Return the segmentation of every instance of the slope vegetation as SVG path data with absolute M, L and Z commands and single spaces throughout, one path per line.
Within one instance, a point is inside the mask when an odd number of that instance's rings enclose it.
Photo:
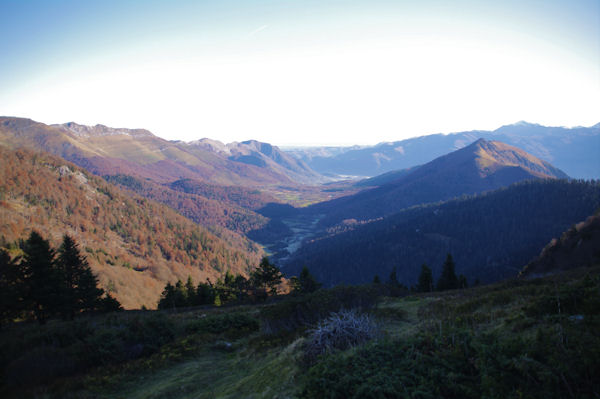
M 382 220 L 360 225 L 352 230 L 335 234 L 337 230 L 331 230 L 331 236 L 307 243 L 294 253 L 283 271 L 294 276 L 305 265 L 321 281 L 329 285 L 343 283 L 359 283 L 371 281 L 376 274 L 385 279 L 396 267 L 399 280 L 409 286 L 416 283 L 421 264 L 426 262 L 433 270 L 435 279 L 439 277 L 442 264 L 447 253 L 451 253 L 456 261 L 457 273 L 465 274 L 471 283 L 477 278 L 488 282 L 514 275 L 537 254 L 550 239 L 559 235 L 574 223 L 593 213 L 600 205 L 600 184 L 595 182 L 555 180 L 526 181 L 500 190 L 469 198 L 410 208 Z
M 126 308 L 155 307 L 165 282 L 186 278 L 190 274 L 197 283 L 210 277 L 213 281 L 227 270 L 245 275 L 259 261 L 261 249 L 240 236 L 217 231 L 213 234 L 165 206 L 138 196 L 126 194 L 103 180 L 59 158 L 23 149 L 13 150 L 0 146 L 0 235 L 5 245 L 25 236 L 34 228 L 57 243 L 63 234 L 68 233 L 78 242 L 93 269 L 99 276 L 102 287 L 113 293 Z
M 567 178 L 566 174 L 549 164 L 517 148 L 498 142 L 491 142 L 481 139 L 471 145 L 438 158 L 376 188 L 364 191 L 354 195 L 319 204 L 312 207 L 313 212 L 327 214 L 320 222 L 324 225 L 332 225 L 348 219 L 368 220 L 392 214 L 410 206 L 426 203 L 446 200 L 463 195 L 468 195 L 496 189 L 524 180 L 539 178 Z
M 520 274 L 520 277 L 533 278 L 566 270 L 578 267 L 592 266 L 600 263 L 600 212 L 594 215 L 589 217 L 584 221 L 573 226 L 558 238 L 553 238 L 540 254 L 527 265 Z

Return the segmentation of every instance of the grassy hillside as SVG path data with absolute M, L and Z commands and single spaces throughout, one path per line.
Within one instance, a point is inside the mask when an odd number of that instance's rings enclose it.
M 599 391 L 600 355 L 600 266 L 595 266 L 541 279 L 522 281 L 513 280 L 471 289 L 397 297 L 383 296 L 390 291 L 384 285 L 334 289 L 265 305 L 181 310 L 177 312 L 128 312 L 101 317 L 83 318 L 74 322 L 51 322 L 44 331 L 38 325 L 16 325 L 0 332 L 2 383 L 2 397 L 121 398 L 354 398 L 409 397 L 432 398 L 536 398 L 593 397 Z M 316 325 L 314 314 L 323 317 L 343 306 L 356 306 L 362 297 L 363 311 L 376 321 L 379 329 L 375 339 L 347 350 L 333 350 L 317 358 L 307 357 L 306 346 L 312 333 L 307 327 Z
M 205 180 L 220 185 L 260 186 L 295 185 L 295 181 L 309 180 L 320 176 L 300 161 L 292 158 L 267 144 L 271 148 L 271 152 L 277 151 L 281 157 L 290 158 L 288 163 L 279 163 L 259 152 L 256 156 L 264 156 L 268 161 L 262 167 L 237 161 L 228 154 L 224 154 L 202 146 L 165 140 L 144 129 L 111 128 L 102 125 L 90 126 L 79 125 L 73 122 L 59 125 L 47 125 L 23 118 L 0 117 L 0 144 L 14 148 L 27 148 L 44 151 L 60 156 L 99 175 L 127 174 L 150 179 L 160 183 L 168 183 L 181 178 L 192 178 Z
M 235 273 L 247 274 L 252 267 L 257 265 L 262 252 L 258 247 L 238 235 L 223 233 L 212 233 L 165 206 L 143 198 L 126 194 L 103 180 L 59 158 L 25 150 L 11 150 L 0 146 L 0 237 L 3 245 L 25 237 L 34 228 L 57 244 L 63 234 L 68 233 L 77 241 L 95 273 L 99 275 L 102 287 L 115 295 L 126 308 L 155 307 L 166 281 L 185 280 L 190 274 L 197 283 L 211 277 L 213 281 L 228 269 Z

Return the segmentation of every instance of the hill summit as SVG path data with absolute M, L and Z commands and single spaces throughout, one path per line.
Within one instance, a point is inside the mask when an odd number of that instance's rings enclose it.
M 357 194 L 316 205 L 314 209 L 329 215 L 322 220 L 327 225 L 336 224 L 347 218 L 364 219 L 371 219 L 389 215 L 411 206 L 426 203 L 446 200 L 464 195 L 470 195 L 497 189 L 524 180 L 544 178 L 569 178 L 565 173 L 548 163 L 522 150 L 501 142 L 480 139 L 466 147 L 437 158 L 430 162 L 405 173 L 399 173 L 398 178 L 390 180 L 378 187 L 363 191 Z

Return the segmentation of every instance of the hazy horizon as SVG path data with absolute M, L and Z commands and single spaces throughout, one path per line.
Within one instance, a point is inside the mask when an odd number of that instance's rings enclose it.
M 54 2 L 37 1 L 0 3 L 0 13 L 5 17 L 0 30 L 0 42 L 4 50 L 0 65 L 0 114 L 25 117 L 49 124 L 71 121 L 87 125 L 101 124 L 112 127 L 144 128 L 165 139 L 189 141 L 205 137 L 226 143 L 253 139 L 281 146 L 368 145 L 431 134 L 493 129 L 522 120 L 547 126 L 592 126 L 600 121 L 600 3 L 593 1 L 520 1 L 494 2 L 463 0 L 450 4 L 435 0 L 417 2 L 382 0 L 263 1 L 131 1 L 81 2 L 66 0 Z

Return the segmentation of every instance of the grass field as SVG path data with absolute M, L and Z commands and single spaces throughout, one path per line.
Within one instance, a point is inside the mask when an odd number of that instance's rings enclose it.
M 74 322 L 53 321 L 43 328 L 33 324 L 8 326 L 1 333 L 3 384 L 1 397 L 72 398 L 230 398 L 363 397 L 539 397 L 597 397 L 600 387 L 597 377 L 600 373 L 600 267 L 595 267 L 530 281 L 515 280 L 471 289 L 396 297 L 380 296 L 375 306 L 366 309 L 377 322 L 381 332 L 376 341 L 341 352 L 326 354 L 310 365 L 303 361 L 304 347 L 310 326 L 296 326 L 269 334 L 265 333 L 266 317 L 286 317 L 277 310 L 286 309 L 286 300 L 262 305 L 243 305 L 224 308 L 189 309 L 178 312 L 126 312 L 110 316 L 84 318 Z M 309 309 L 320 311 L 328 306 L 325 294 L 316 292 L 306 300 L 295 298 L 296 303 L 310 303 Z M 119 351 L 131 352 L 131 346 L 144 346 L 131 356 L 121 356 Z M 46 374 L 39 370 L 38 364 L 47 366 Z M 54 362 L 43 353 L 53 353 Z

